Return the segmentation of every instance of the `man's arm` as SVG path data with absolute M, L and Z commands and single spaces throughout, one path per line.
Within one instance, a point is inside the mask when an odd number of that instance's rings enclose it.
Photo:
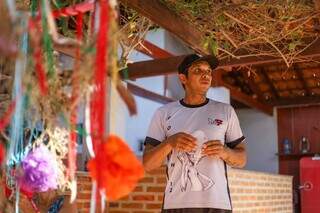
M 172 148 L 169 143 L 164 141 L 165 142 L 163 142 L 156 146 L 152 146 L 151 144 L 146 144 L 143 155 L 143 161 L 144 169 L 148 172 L 152 171 L 152 170 L 160 167 L 163 163 L 168 154 L 172 151 Z
M 205 143 L 203 148 L 202 153 L 208 156 L 214 157 L 218 157 L 225 161 L 229 166 L 237 168 L 243 168 L 246 164 L 247 159 L 246 150 L 245 144 L 243 143 L 238 144 L 238 145 L 231 149 L 226 146 L 222 145 L 221 141 L 216 140 L 214 141 L 209 141 Z
M 157 146 L 153 146 L 149 144 L 146 144 L 145 149 L 143 155 L 143 161 L 144 169 L 148 172 L 161 166 L 168 155 L 173 149 L 184 151 L 188 152 L 194 150 L 196 146 L 195 138 L 188 134 L 180 132 L 176 134 L 169 137 L 158 145 Z
M 231 149 L 227 147 L 225 147 L 225 153 L 226 153 L 223 159 L 229 166 L 239 168 L 243 168 L 246 164 L 247 160 L 246 149 L 245 143 L 239 143 L 235 148 Z

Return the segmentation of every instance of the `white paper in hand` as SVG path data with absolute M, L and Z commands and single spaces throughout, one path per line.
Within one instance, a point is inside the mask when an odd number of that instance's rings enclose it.
M 191 134 L 191 135 L 196 138 L 197 147 L 196 148 L 194 155 L 195 164 L 197 164 L 200 160 L 202 156 L 202 147 L 204 143 L 208 141 L 208 138 L 203 131 L 199 130 L 196 131 Z

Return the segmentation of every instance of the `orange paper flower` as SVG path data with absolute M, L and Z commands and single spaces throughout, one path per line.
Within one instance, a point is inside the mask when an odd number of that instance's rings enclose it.
M 97 150 L 96 156 L 88 162 L 88 167 L 90 175 L 93 179 L 97 181 L 98 188 L 101 190 L 104 189 L 106 193 L 107 199 L 112 200 L 116 200 L 128 194 L 133 190 L 137 183 L 139 179 L 144 176 L 144 172 L 143 167 L 141 163 L 130 149 L 122 139 L 116 136 L 109 136 L 104 143 L 100 144 Z

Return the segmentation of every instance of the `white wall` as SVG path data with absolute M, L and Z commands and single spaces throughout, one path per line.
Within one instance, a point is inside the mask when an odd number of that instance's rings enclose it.
M 207 97 L 214 100 L 224 103 L 230 104 L 230 90 L 224 87 L 210 87 L 207 93 Z
M 166 50 L 174 55 L 183 55 L 193 53 L 193 51 L 186 46 L 188 45 L 186 45 L 178 39 L 168 32 L 165 33 L 166 37 L 165 48 Z M 176 100 L 180 100 L 184 95 L 184 90 L 178 78 L 178 74 L 172 74 L 168 76 L 167 83 L 168 81 L 167 96 L 168 96 Z
M 124 138 L 130 147 L 137 155 L 141 155 L 140 146 L 141 141 L 144 141 L 151 119 L 156 109 L 163 105 L 149 100 L 145 98 L 134 96 L 137 106 L 138 113 L 136 116 L 130 117 L 126 109 L 121 116 L 124 116 L 125 120 L 121 122 L 121 128 L 125 129 L 125 134 Z M 143 88 L 154 92 L 163 95 L 164 91 L 164 76 L 158 76 L 156 77 L 141 78 L 134 81 L 129 81 Z M 159 29 L 159 30 L 149 32 L 145 39 L 162 48 L 164 48 L 165 36 L 164 30 Z M 152 60 L 150 57 L 136 51 L 133 51 L 129 58 L 130 61 L 135 62 L 139 61 Z
M 274 173 L 278 173 L 278 159 L 276 155 L 274 155 L 278 152 L 277 137 L 277 129 L 276 114 L 273 117 L 253 109 L 240 109 L 236 110 L 244 136 L 246 137 L 248 160 L 247 165 L 244 169 L 266 172 Z M 276 110 L 273 111 L 276 113 Z
M 131 117 L 127 116 L 126 125 L 126 134 L 125 138 L 127 142 L 131 148 L 137 155 L 141 155 L 143 153 L 139 150 L 140 148 L 140 142 L 144 140 L 152 117 L 156 109 L 163 105 L 160 104 L 147 99 L 135 96 L 135 99 L 137 103 L 138 112 L 137 116 Z

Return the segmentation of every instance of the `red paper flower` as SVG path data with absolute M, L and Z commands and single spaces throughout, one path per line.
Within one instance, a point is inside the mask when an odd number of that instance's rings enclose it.
M 109 136 L 104 143 L 99 144 L 95 158 L 91 159 L 88 163 L 88 167 L 90 175 L 93 179 L 97 181 L 97 185 L 100 190 L 105 189 L 107 199 L 112 200 L 116 200 L 128 194 L 133 190 L 137 183 L 139 179 L 144 176 L 144 172 L 143 167 L 141 163 L 130 149 L 122 139 L 116 136 Z

